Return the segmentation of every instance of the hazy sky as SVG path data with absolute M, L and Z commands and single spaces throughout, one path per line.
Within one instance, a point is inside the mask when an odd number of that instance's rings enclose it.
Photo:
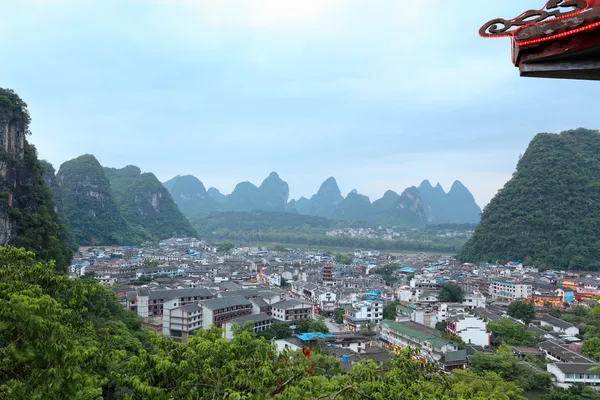
M 93 153 L 103 165 L 117 167 L 134 164 L 164 180 L 178 174 L 191 174 L 228 194 L 243 179 L 258 184 L 274 169 L 290 184 L 292 197 L 311 196 L 328 176 L 335 176 L 344 194 L 354 188 L 376 200 L 386 189 L 402 190 L 427 178 L 448 188 L 455 179 L 462 180 L 482 207 L 510 177 L 520 155 L 536 132 L 554 132 L 579 127 L 599 128 L 598 97 L 600 83 L 520 78 L 510 62 L 509 39 L 482 40 L 476 32 L 485 21 L 498 17 L 514 17 L 527 9 L 543 7 L 545 0 L 367 0 L 93 0 L 3 1 L 0 28 L 0 86 L 14 89 L 28 103 L 33 118 L 31 139 L 41 155 L 56 166 L 83 153 Z

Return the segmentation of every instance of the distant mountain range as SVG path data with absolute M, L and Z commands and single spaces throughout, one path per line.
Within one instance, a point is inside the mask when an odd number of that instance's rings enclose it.
M 382 198 L 371 203 L 369 198 L 353 190 L 345 197 L 341 193 L 335 178 L 331 177 L 324 181 L 317 193 L 309 198 L 302 197 L 297 200 L 289 200 L 289 185 L 273 171 L 258 187 L 249 182 L 240 182 L 231 194 L 225 195 L 215 188 L 206 189 L 200 180 L 191 175 L 177 176 L 163 183 L 182 212 L 188 216 L 216 211 L 264 211 L 293 213 L 339 220 L 350 220 L 395 226 L 418 227 L 435 224 L 455 223 L 460 224 L 478 222 L 481 211 L 468 189 L 459 181 L 454 182 L 448 194 L 438 183 L 434 188 L 427 179 L 418 187 L 411 187 L 399 194 L 391 190 L 386 192 Z

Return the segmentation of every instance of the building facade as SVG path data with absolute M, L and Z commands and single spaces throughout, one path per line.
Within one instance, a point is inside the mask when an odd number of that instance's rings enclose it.
M 376 324 L 383 320 L 383 315 L 384 303 L 380 300 L 366 300 L 356 303 L 354 303 L 352 307 L 347 310 L 344 320 L 344 323 L 350 331 L 360 331 L 362 326 L 368 325 L 372 322 Z
M 499 281 L 495 281 L 490 284 L 489 295 L 493 301 L 510 302 L 532 298 L 533 294 L 532 284 L 522 284 L 513 282 Z

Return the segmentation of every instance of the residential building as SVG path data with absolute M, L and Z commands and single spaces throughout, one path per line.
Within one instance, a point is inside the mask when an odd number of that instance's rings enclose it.
M 554 340 L 548 340 L 538 344 L 538 348 L 544 352 L 547 358 L 553 361 L 560 363 L 594 363 L 594 361 L 560 344 Z
M 570 336 L 575 336 L 579 334 L 579 329 L 571 323 L 567 322 L 547 314 L 539 318 L 541 326 L 545 326 L 552 327 L 553 331 L 563 333 Z
M 272 321 L 271 315 L 263 314 L 256 314 L 252 315 L 247 315 L 233 319 L 225 323 L 224 330 L 224 335 L 227 340 L 232 340 L 234 336 L 234 332 L 233 325 L 243 326 L 247 321 L 252 321 L 253 325 L 253 333 L 258 333 L 270 328 Z
M 434 329 L 429 328 L 411 321 L 405 322 L 396 322 L 387 320 L 383 320 L 379 327 L 379 338 L 389 350 L 397 351 L 408 346 L 414 347 L 420 350 L 420 355 L 426 359 L 435 361 L 439 361 L 443 355 L 449 352 L 458 350 L 458 346 L 454 343 L 441 337 L 440 333 Z
M 472 310 L 476 308 L 485 308 L 486 306 L 486 297 L 481 294 L 477 293 L 471 293 L 473 294 L 468 294 L 464 295 L 464 299 L 462 305 L 468 310 Z
M 597 390 L 600 390 L 600 371 L 596 370 L 600 368 L 600 364 L 594 363 L 551 363 L 547 365 L 547 371 L 555 376 L 557 386 L 564 388 L 568 388 L 575 384 L 581 383 L 587 386 L 590 386 Z
M 293 299 L 278 302 L 271 305 L 272 315 L 273 319 L 290 323 L 294 323 L 294 321 L 301 319 L 312 319 L 314 315 L 314 309 L 315 305 L 312 303 Z
M 252 302 L 241 296 L 228 296 L 228 297 L 206 300 L 202 301 L 199 303 L 202 308 L 202 325 L 203 329 L 208 329 L 213 325 L 220 328 L 227 322 L 233 319 L 252 314 Z
M 368 325 L 371 321 L 377 324 L 383 320 L 383 315 L 384 303 L 380 300 L 363 300 L 363 301 L 353 304 L 353 306 L 347 310 L 344 320 L 346 327 L 351 331 L 361 331 L 361 326 Z
M 448 319 L 447 324 L 447 331 L 461 338 L 465 344 L 470 344 L 484 347 L 490 345 L 491 334 L 487 332 L 487 324 L 483 319 L 476 316 L 468 315 L 460 315 Z
M 271 314 L 271 307 L 266 301 L 259 297 L 256 297 L 248 299 L 250 301 L 252 305 L 252 314 L 266 314 L 270 316 Z
M 532 285 L 505 281 L 494 281 L 490 284 L 489 295 L 493 301 L 510 302 L 518 300 L 528 299 L 532 297 L 533 293 Z
M 410 320 L 419 324 L 427 326 L 427 327 L 435 329 L 436 325 L 438 321 L 438 314 L 437 310 L 430 308 L 426 308 L 418 306 L 412 310 Z
M 191 288 L 167 290 L 151 290 L 142 287 L 126 293 L 127 301 L 127 310 L 137 312 L 140 317 L 146 317 L 154 315 L 163 315 L 163 304 L 167 301 L 174 299 L 179 299 L 179 305 L 183 305 L 213 298 L 215 297 L 213 293 L 207 289 L 201 288 Z
M 202 328 L 202 309 L 198 304 L 192 303 L 178 307 L 172 308 L 165 307 L 162 318 L 163 325 L 162 332 L 163 334 L 186 343 L 189 336 L 193 331 Z

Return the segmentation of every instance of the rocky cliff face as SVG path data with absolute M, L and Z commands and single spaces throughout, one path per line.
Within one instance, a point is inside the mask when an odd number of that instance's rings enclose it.
M 11 107 L 7 104 L 4 105 L 0 104 L 0 182 L 2 195 L 0 207 L 0 245 L 4 245 L 14 238 L 16 234 L 15 226 L 9 215 L 9 210 L 13 205 L 17 188 L 19 173 L 18 166 L 24 162 L 25 136 L 27 125 L 27 120 L 23 118 Z
M 66 245 L 67 237 L 66 228 L 60 223 L 50 191 L 44 183 L 43 170 L 38 160 L 35 148 L 27 142 L 26 137 L 30 120 L 26 105 L 12 90 L 0 89 L 0 245 L 14 245 L 32 251 L 40 258 L 46 260 L 56 260 L 57 270 L 65 271 L 72 254 Z
M 153 240 L 169 238 L 175 236 L 196 236 L 196 232 L 178 208 L 166 187 L 151 173 L 142 173 L 138 167 L 131 165 L 121 169 L 104 168 L 105 173 L 109 180 L 113 194 L 124 219 L 139 237 L 146 240 Z M 179 182 L 174 182 L 175 189 Z

